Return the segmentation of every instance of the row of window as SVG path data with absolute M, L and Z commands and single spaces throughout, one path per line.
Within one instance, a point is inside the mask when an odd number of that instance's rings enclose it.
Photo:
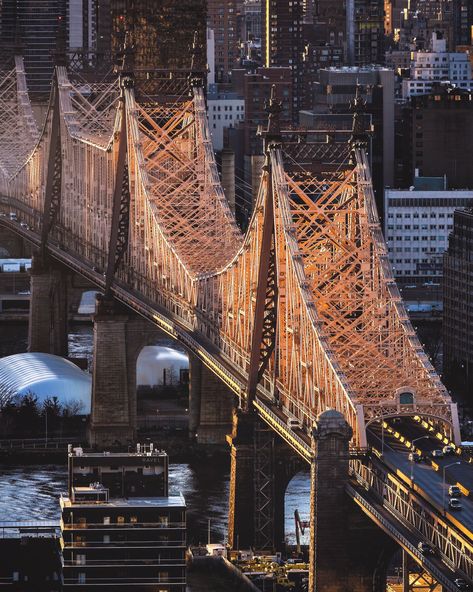
M 224 120 L 233 120 L 233 115 L 231 114 L 225 114 L 224 116 Z M 240 114 L 235 114 L 235 120 L 242 120 L 244 119 L 244 115 L 243 114 L 239 115 Z M 212 117 L 213 121 L 217 120 L 221 120 L 221 116 L 219 113 L 217 116 L 213 115 Z
M 414 236 L 406 235 L 404 236 L 393 236 L 389 237 L 390 242 L 391 241 L 412 241 L 410 240 L 417 241 L 440 241 L 444 242 L 446 239 L 446 237 L 440 236 Z
M 220 111 L 222 110 L 220 105 L 213 105 L 212 107 L 212 111 Z M 233 106 L 231 105 L 225 105 L 223 111 L 231 111 L 233 110 Z M 244 111 L 244 106 L 242 106 L 236 105 L 235 108 L 236 111 Z
M 445 224 L 432 224 L 428 225 L 426 224 L 420 225 L 416 224 L 412 225 L 408 224 L 403 225 L 399 224 L 400 225 L 388 225 L 388 230 L 411 230 L 411 228 L 414 230 L 420 230 L 418 229 L 425 230 L 445 230 L 446 226 Z M 454 225 L 447 225 L 447 229 L 452 229 Z
M 453 212 L 424 212 L 420 216 L 418 212 L 412 213 L 398 213 L 388 212 L 388 218 L 420 218 L 445 218 L 445 217 L 452 218 L 453 216 Z M 391 202 L 399 200 L 389 200 L 389 207 L 403 205 L 405 204 L 394 204 Z M 470 204 L 472 200 L 466 200 L 467 203 L 462 207 Z M 453 197 L 452 201 L 455 199 Z M 455 203 L 451 205 L 456 205 Z
M 390 253 L 394 252 L 417 253 L 423 252 L 424 253 L 428 252 L 429 253 L 440 253 L 444 252 L 444 248 L 430 247 L 388 247 L 388 252 Z

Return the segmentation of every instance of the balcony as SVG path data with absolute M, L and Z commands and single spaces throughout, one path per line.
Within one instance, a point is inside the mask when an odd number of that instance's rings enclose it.
M 74 567 L 76 568 L 85 566 L 94 567 L 116 567 L 117 565 L 140 566 L 153 566 L 186 567 L 186 562 L 185 557 L 177 558 L 159 558 L 115 559 L 97 559 L 91 560 L 87 558 L 85 561 L 76 559 L 72 560 L 63 560 L 63 567 Z
M 102 549 L 105 548 L 112 548 L 116 547 L 120 548 L 133 547 L 160 548 L 166 547 L 167 548 L 176 548 L 185 547 L 186 543 L 182 540 L 172 541 L 113 541 L 106 542 L 102 541 L 76 541 L 72 542 L 63 540 L 62 547 L 64 549 L 98 548 Z
M 170 522 L 166 523 L 156 522 L 134 522 L 112 523 L 107 524 L 102 522 L 97 523 L 85 522 L 65 523 L 61 520 L 61 528 L 63 531 L 84 530 L 101 530 L 110 529 L 114 530 L 133 529 L 186 529 L 186 522 Z

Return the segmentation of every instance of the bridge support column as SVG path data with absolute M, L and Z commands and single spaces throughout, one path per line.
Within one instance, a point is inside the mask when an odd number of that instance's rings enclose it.
M 230 389 L 197 358 L 192 358 L 190 375 L 190 388 L 189 429 L 193 435 L 197 435 L 198 444 L 224 444 L 227 435 L 231 433 L 232 421 L 232 413 L 234 406 L 234 396 Z
M 202 363 L 199 359 L 192 355 L 189 355 L 189 437 L 194 438 L 198 432 L 200 420 L 201 394 L 202 368 Z
M 130 413 L 130 404 L 128 388 L 128 373 L 126 335 L 127 315 L 116 312 L 113 301 L 98 298 L 94 323 L 94 354 L 92 392 L 92 408 L 89 435 L 90 445 L 97 447 L 103 447 L 117 445 L 124 445 L 134 440 L 135 424 L 134 419 Z
M 236 410 L 233 416 L 233 428 L 231 440 L 231 459 L 229 513 L 228 530 L 228 541 L 231 549 L 248 548 L 254 545 L 254 442 L 255 416 L 251 414 L 244 414 Z
M 348 496 L 345 490 L 349 477 L 349 442 L 353 432 L 341 413 L 334 410 L 330 410 L 320 414 L 313 432 L 313 460 L 311 464 L 311 510 L 309 591 L 314 592 L 380 592 L 385 590 L 386 582 L 386 565 L 395 548 L 395 543 L 367 518 L 353 501 Z
M 232 548 L 247 548 L 251 546 L 259 551 L 273 552 L 284 548 L 284 500 L 287 483 L 298 470 L 298 463 L 291 462 L 295 454 L 284 444 L 281 446 L 274 432 L 259 420 L 255 414 L 234 412 L 234 420 L 231 441 L 231 467 L 229 513 L 229 543 Z
M 68 318 L 67 309 L 67 284 L 65 272 L 50 262 L 46 262 L 37 255 L 35 255 L 30 273 L 31 277 L 31 294 L 29 320 L 28 351 L 48 353 L 61 356 L 67 356 L 68 345 L 67 322 Z

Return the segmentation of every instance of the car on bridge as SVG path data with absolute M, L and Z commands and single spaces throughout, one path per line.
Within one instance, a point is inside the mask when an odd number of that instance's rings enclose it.
M 435 555 L 436 553 L 435 549 L 433 547 L 426 543 L 422 541 L 420 541 L 417 546 L 418 550 L 424 555 Z
M 464 579 L 460 578 L 456 578 L 454 581 L 455 586 L 460 590 L 468 591 L 472 590 L 472 588 Z
M 445 455 L 451 455 L 455 453 L 455 446 L 454 446 L 450 444 L 445 446 L 444 446 L 442 450 Z
M 441 458 L 445 455 L 444 454 L 443 450 L 440 449 L 436 449 L 432 451 L 432 457 L 435 458 Z
M 461 489 L 456 485 L 451 485 L 449 488 L 448 493 L 450 497 L 454 497 L 457 498 L 461 496 Z
M 459 499 L 457 498 L 451 498 L 449 501 L 448 505 L 450 510 L 457 511 L 461 510 L 462 509 L 462 505 Z

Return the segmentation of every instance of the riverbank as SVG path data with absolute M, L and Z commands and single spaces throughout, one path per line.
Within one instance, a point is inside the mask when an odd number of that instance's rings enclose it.
M 67 444 L 85 447 L 85 435 L 81 437 L 61 438 L 60 442 L 35 440 L 34 443 L 28 443 L 28 440 L 11 440 L 10 444 L 4 440 L 0 445 L 0 465 L 11 466 L 17 466 L 43 464 L 67 465 Z M 137 439 L 144 443 L 153 442 L 157 448 L 165 450 L 169 457 L 171 463 L 177 463 L 212 462 L 224 467 L 229 467 L 229 452 L 226 444 L 218 445 L 205 445 L 199 444 L 189 438 L 186 431 L 180 431 L 176 433 L 164 433 Z

